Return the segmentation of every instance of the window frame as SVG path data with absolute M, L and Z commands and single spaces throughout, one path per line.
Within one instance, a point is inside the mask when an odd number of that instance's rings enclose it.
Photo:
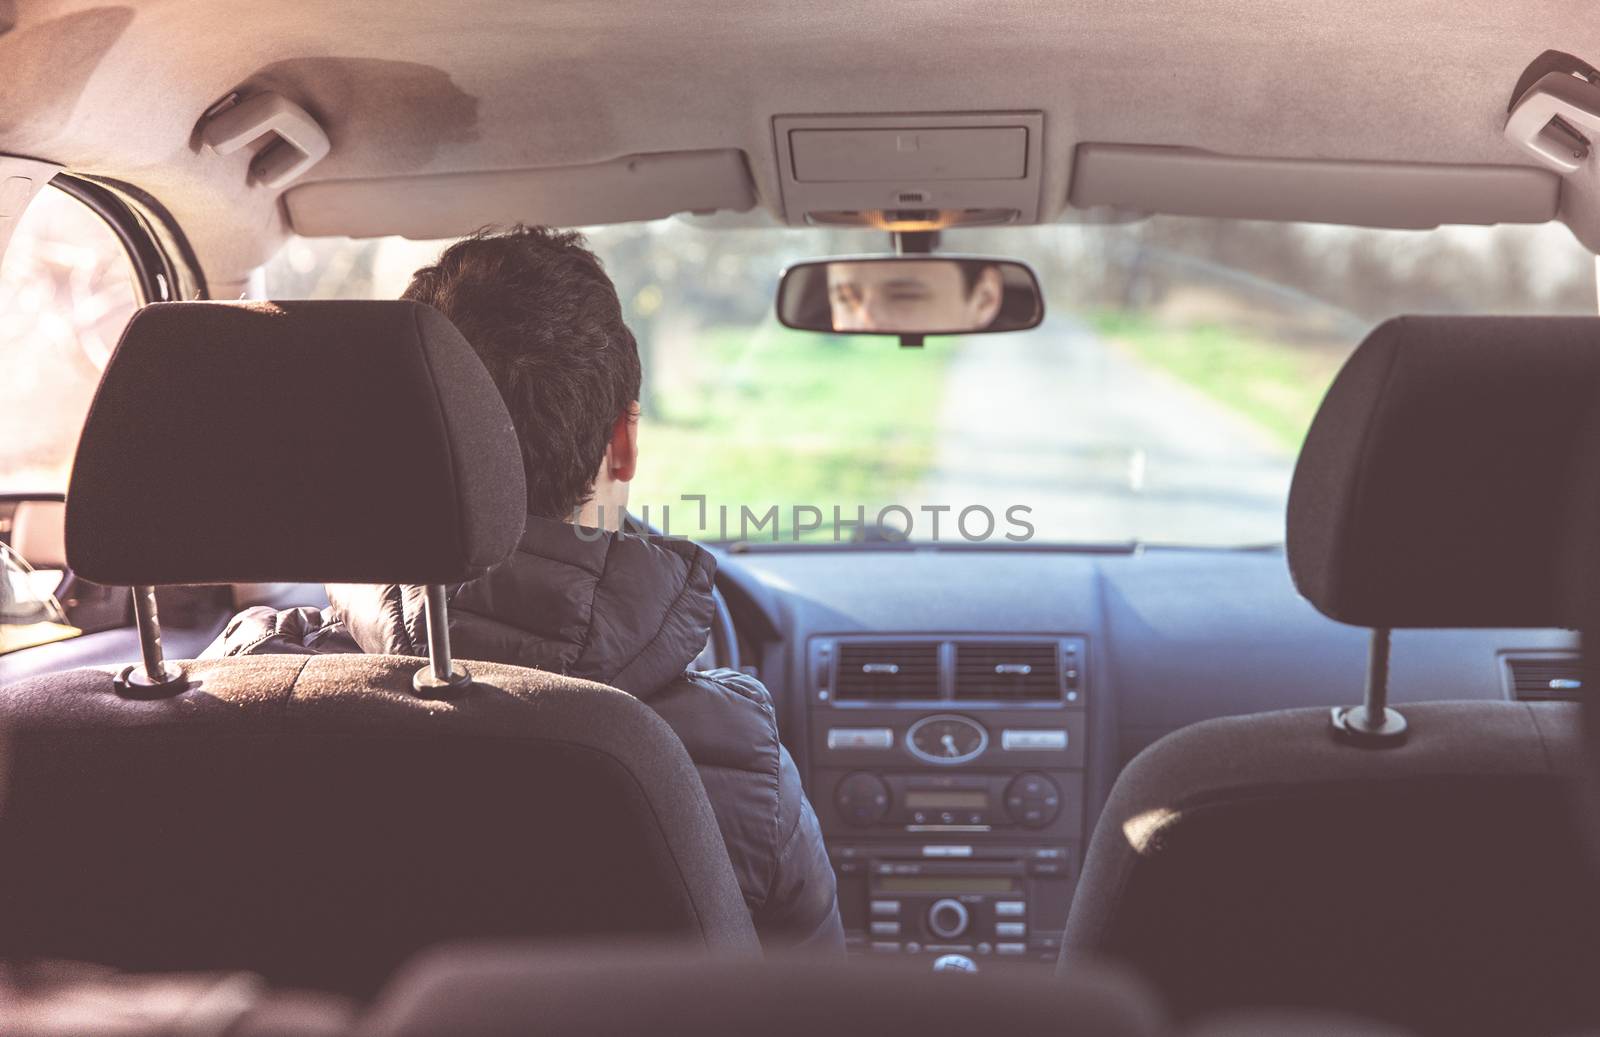
M 59 189 L 87 207 L 107 225 L 121 244 L 133 269 L 137 301 L 140 306 L 183 298 L 182 292 L 187 285 L 195 285 L 198 290 L 192 297 L 205 298 L 203 279 L 198 279 L 197 268 L 186 263 L 181 268 L 162 245 L 148 220 L 135 210 L 123 196 L 107 184 L 64 172 L 52 178 L 46 187 Z M 169 224 L 170 233 L 177 235 L 176 227 Z

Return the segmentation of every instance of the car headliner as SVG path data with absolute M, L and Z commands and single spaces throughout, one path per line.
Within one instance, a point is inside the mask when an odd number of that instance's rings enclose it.
M 305 182 L 576 165 L 657 152 L 734 148 L 747 162 L 756 205 L 777 212 L 779 201 L 772 117 L 794 113 L 1042 111 L 1045 119 L 1041 219 L 1065 218 L 1074 148 L 1085 141 L 1199 147 L 1230 155 L 1530 166 L 1532 162 L 1500 134 L 1512 89 L 1527 64 L 1550 47 L 1600 61 L 1600 20 L 1585 0 L 1328 0 L 1318 3 L 1248 0 L 1050 3 L 1043 0 L 733 3 L 705 0 L 431 3 L 385 0 L 317 4 L 298 0 L 154 0 L 119 6 L 85 0 L 0 0 L 0 150 L 135 184 L 164 203 L 188 234 L 214 285 L 238 282 L 291 230 L 278 193 L 246 182 L 247 154 L 217 155 L 200 146 L 195 126 L 207 108 L 234 89 L 275 88 L 321 120 L 334 146 Z M 1600 194 L 1587 170 L 1566 182 L 1561 215 L 1576 224 L 1600 207 L 1569 206 L 1568 194 Z M 538 211 L 505 215 L 539 221 Z

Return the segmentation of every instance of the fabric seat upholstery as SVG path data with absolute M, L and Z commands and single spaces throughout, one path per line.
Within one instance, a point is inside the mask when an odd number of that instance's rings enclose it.
M 1572 800 L 1580 767 L 1578 711 L 1566 703 L 1477 702 L 1405 705 L 1409 736 L 1398 747 L 1358 747 L 1336 738 L 1327 710 L 1299 710 L 1210 721 L 1174 732 L 1145 750 L 1120 775 L 1093 835 L 1064 936 L 1063 967 L 1083 954 L 1111 955 L 1151 978 L 1181 1018 L 1263 1004 L 1344 1011 L 1392 1020 L 1429 1034 L 1554 1033 L 1600 1022 L 1600 887 L 1593 881 Z M 1561 579 L 1569 513 L 1563 505 L 1583 458 L 1579 447 L 1600 391 L 1600 320 L 1589 318 L 1401 318 L 1378 327 L 1348 361 L 1321 405 L 1298 463 L 1289 502 L 1288 561 L 1300 593 L 1331 618 L 1376 628 L 1555 626 L 1567 615 Z M 1351 706 L 1359 703 L 1363 674 L 1350 674 Z
M 1571 777 L 1580 762 L 1577 708 L 1565 703 L 1440 702 L 1405 707 L 1411 737 L 1401 749 L 1360 752 L 1331 739 L 1327 710 L 1304 709 L 1202 722 L 1147 747 L 1120 775 L 1097 827 L 1065 933 L 1068 957 L 1087 952 L 1132 964 L 1161 990 L 1174 1013 L 1184 1020 L 1249 1005 L 1331 1009 L 1394 1020 L 1428 1033 L 1551 1033 L 1592 1020 L 1597 1004 L 1594 977 L 1600 970 L 1600 886 L 1593 882 L 1571 801 Z
M 107 673 L 93 670 L 36 679 L 5 688 L 10 792 L 0 820 L 0 956 L 83 959 L 137 970 L 245 969 L 277 983 L 367 993 L 407 956 L 442 940 L 562 934 L 679 933 L 699 945 L 729 950 L 753 946 L 750 923 L 696 773 L 670 728 L 638 700 L 603 686 L 514 667 L 473 663 L 477 686 L 458 702 L 428 702 L 410 691 L 416 659 L 371 656 L 277 657 L 186 663 L 191 689 L 174 698 L 145 702 L 118 696 Z
M 821 1032 L 848 1037 L 914 1033 L 922 1037 L 964 1037 L 972 1034 L 1122 1037 L 1153 1037 L 1170 1031 L 1144 986 L 1120 970 L 1087 966 L 1058 984 L 1034 972 L 981 971 L 976 974 L 936 974 L 879 960 L 830 961 L 778 955 L 763 962 L 695 963 L 646 946 L 616 949 L 578 947 L 446 947 L 411 964 L 382 993 L 362 1023 L 370 1037 L 401 1037 L 445 1033 L 469 1037 L 509 1037 L 534 1031 L 552 1037 L 694 1034 L 703 1037 L 814 1037 Z M 628 996 L 611 996 L 620 984 Z
M 678 737 L 641 701 L 598 684 L 522 668 L 470 662 L 474 683 L 441 699 L 419 697 L 411 681 L 424 660 L 387 656 L 283 656 L 176 662 L 188 685 L 156 693 L 122 688 L 113 672 L 91 669 L 37 677 L 0 689 L 6 795 L 0 814 L 0 958 L 68 958 L 139 970 L 252 970 L 274 984 L 367 994 L 407 955 L 445 939 L 649 932 L 676 936 L 703 950 L 754 953 L 756 938 L 701 783 Z M 526 515 L 520 452 L 502 401 L 468 346 L 438 312 L 410 303 L 180 304 L 149 306 L 132 321 L 102 381 L 80 447 L 66 514 L 73 567 L 101 582 L 355 579 L 425 583 L 469 579 L 507 555 Z M 233 439 L 240 414 L 284 418 L 269 445 L 241 452 Z M 400 451 L 379 479 L 350 483 L 338 455 Z M 308 397 L 288 353 L 321 357 L 320 390 Z M 138 404 L 161 397 L 157 419 Z

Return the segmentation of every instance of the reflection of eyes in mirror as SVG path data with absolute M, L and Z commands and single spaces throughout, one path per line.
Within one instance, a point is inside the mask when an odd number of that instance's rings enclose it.
M 827 264 L 828 296 L 834 332 L 975 331 L 988 329 L 999 313 L 1004 297 L 1004 284 L 999 267 L 992 263 L 951 261 L 889 260 L 872 262 L 834 261 Z
M 817 259 L 788 268 L 779 285 L 777 308 L 780 321 L 787 327 L 816 332 L 917 336 L 1015 331 L 1035 327 L 1043 320 L 1043 302 L 1037 278 L 1025 264 L 1000 258 L 921 255 Z

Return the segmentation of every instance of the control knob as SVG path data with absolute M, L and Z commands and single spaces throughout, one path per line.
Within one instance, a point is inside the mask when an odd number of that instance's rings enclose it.
M 969 921 L 969 914 L 965 906 L 954 898 L 943 898 L 933 903 L 929 909 L 927 919 L 929 930 L 935 935 L 943 939 L 953 939 L 960 936 L 966 931 Z
M 835 802 L 845 822 L 858 827 L 867 827 L 881 822 L 887 814 L 890 806 L 890 794 L 887 785 L 876 775 L 866 772 L 856 772 L 843 779 L 836 788 Z
M 1031 828 L 1042 828 L 1048 826 L 1058 816 L 1060 809 L 1060 790 L 1047 775 L 1035 772 L 1026 772 L 1013 779 L 1007 787 L 1005 801 L 1006 807 L 1012 819 L 1023 826 Z

